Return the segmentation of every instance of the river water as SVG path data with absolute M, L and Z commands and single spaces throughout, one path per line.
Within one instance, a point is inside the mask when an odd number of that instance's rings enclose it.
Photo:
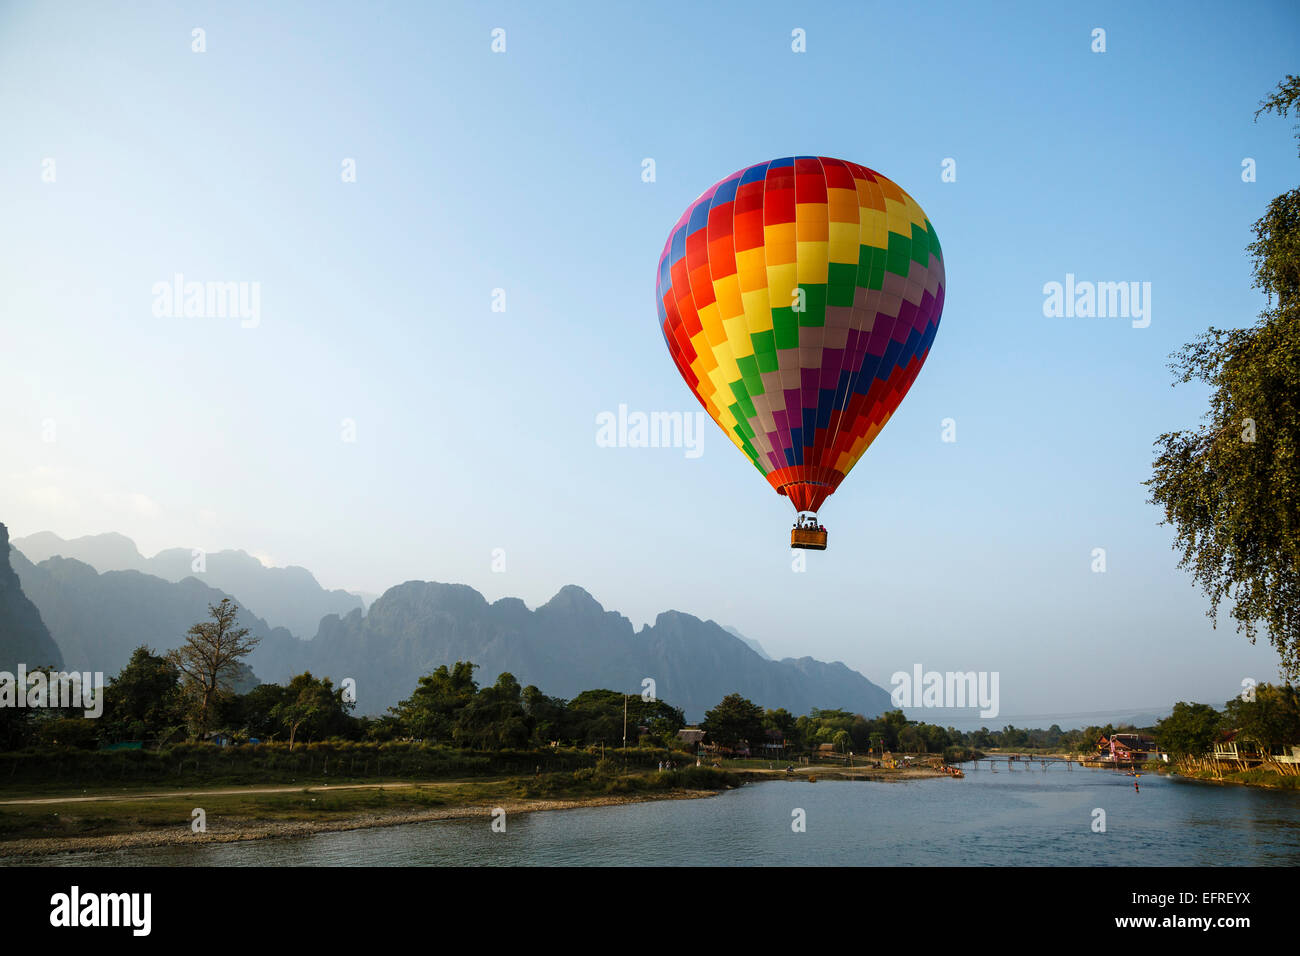
M 201 866 L 576 865 L 1193 865 L 1300 865 L 1300 793 L 1206 784 L 1142 775 L 1135 793 L 1133 778 L 1110 771 L 1057 766 L 1011 769 L 1002 761 L 997 771 L 968 770 L 964 779 L 927 779 L 894 783 L 851 781 L 774 781 L 754 783 L 711 798 L 511 815 L 504 834 L 492 832 L 489 819 L 445 821 L 240 843 L 61 854 L 24 862 L 68 866 L 197 865 Z M 796 810 L 802 810 L 806 829 L 795 833 Z M 1098 810 L 1104 811 L 1105 832 L 1094 831 Z

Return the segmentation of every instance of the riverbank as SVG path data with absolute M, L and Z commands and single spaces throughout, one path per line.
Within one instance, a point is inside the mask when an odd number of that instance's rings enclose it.
M 674 774 L 647 773 L 605 777 L 561 773 L 538 777 L 304 786 L 252 786 L 143 792 L 103 790 L 56 796 L 23 793 L 0 794 L 0 859 L 74 852 L 167 846 L 190 846 L 287 837 L 447 820 L 480 818 L 487 827 L 495 811 L 516 814 L 640 803 L 652 800 L 695 799 L 711 796 L 745 782 L 784 780 L 804 784 L 824 780 L 896 782 L 948 776 L 933 767 L 881 768 L 849 768 L 813 766 L 788 774 L 782 769 L 722 770 L 692 767 Z
M 1260 768 L 1227 772 L 1217 772 L 1211 769 L 1175 768 L 1162 767 L 1157 770 L 1145 768 L 1142 772 L 1154 772 L 1164 776 L 1200 783 L 1239 786 L 1288 791 L 1300 791 L 1300 775 L 1286 774 Z
M 194 832 L 188 824 L 175 825 L 89 836 L 31 837 L 0 841 L 0 859 L 84 851 L 105 851 L 166 846 L 190 846 L 278 838 L 302 837 L 314 834 L 448 820 L 481 818 L 485 827 L 503 810 L 507 824 L 512 815 L 537 812 L 620 805 L 667 799 L 697 799 L 717 795 L 715 790 L 678 790 L 650 794 L 593 796 L 565 799 L 506 799 L 496 802 L 427 809 L 401 808 L 355 812 L 336 819 L 269 819 L 256 816 L 246 818 L 217 815 L 206 819 L 206 832 Z

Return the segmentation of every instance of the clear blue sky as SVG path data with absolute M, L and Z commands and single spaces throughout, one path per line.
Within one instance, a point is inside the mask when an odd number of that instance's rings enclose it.
M 148 554 L 167 546 L 241 549 L 312 569 L 324 584 L 379 592 L 408 578 L 454 581 L 537 605 L 571 582 L 640 624 L 669 606 L 735 626 L 776 654 L 841 659 L 884 685 L 896 669 L 999 670 L 1004 715 L 1088 712 L 1199 699 L 1220 705 L 1246 677 L 1275 678 L 1276 654 L 1210 622 L 1142 488 L 1158 433 L 1196 423 L 1206 391 L 1169 385 L 1167 355 L 1207 326 L 1248 324 L 1264 303 L 1250 287 L 1249 226 L 1300 170 L 1290 123 L 1251 115 L 1300 54 L 1300 9 L 1293 4 L 1105 4 L 1060 10 L 1041 4 L 625 4 L 83 4 L 0 5 L 0 517 L 15 534 L 125 532 Z M 697 410 L 655 327 L 654 272 L 667 233 L 688 203 L 716 180 L 754 161 L 813 153 L 862 162 L 894 179 L 923 205 L 944 245 L 949 292 L 930 361 L 898 413 L 822 513 L 833 544 L 794 574 L 785 542 L 791 511 L 711 422 L 698 460 L 673 449 L 597 448 L 595 416 L 614 410 Z M 189 280 L 260 282 L 261 324 L 243 329 L 237 319 L 155 317 L 152 287 L 179 272 Z M 1066 277 L 1152 283 L 1152 320 L 1043 318 L 1043 285 Z M 958 442 L 940 442 L 940 420 L 956 419 Z M 1242 158 L 1256 159 L 1258 182 L 1241 182 Z M 1107 573 L 1090 571 L 1094 547 L 1107 549 Z M 807 53 L 790 52 L 792 29 L 806 30 Z M 506 29 L 506 53 L 490 51 L 494 27 Z M 206 53 L 191 52 L 193 27 L 206 30 Z M 1106 53 L 1091 52 L 1093 28 L 1106 29 Z M 343 159 L 356 159 L 357 182 L 341 182 Z M 492 289 L 506 289 L 506 312 L 491 312 Z M 356 420 L 357 441 L 340 440 L 343 418 Z M 505 549 L 506 572 L 491 571 L 492 548 Z M 957 182 L 940 181 L 946 157 L 956 159 Z M 641 182 L 645 157 L 656 160 L 657 181 Z M 43 160 L 55 160 L 56 182 L 42 182 Z

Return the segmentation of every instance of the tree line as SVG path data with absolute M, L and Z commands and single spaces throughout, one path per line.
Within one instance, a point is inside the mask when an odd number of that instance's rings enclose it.
M 380 717 L 357 716 L 349 693 L 330 679 L 304 672 L 284 684 L 254 683 L 243 659 L 257 645 L 246 629 L 235 627 L 237 606 L 225 599 L 209 608 L 209 619 L 192 626 L 180 648 L 162 654 L 142 645 L 105 688 L 103 716 L 93 721 L 76 709 L 0 708 L 0 748 L 12 751 L 31 746 L 60 745 L 89 749 L 131 740 L 162 746 L 183 741 L 262 742 L 376 741 L 412 741 L 477 750 L 607 746 L 641 746 L 682 748 L 679 732 L 687 725 L 683 711 L 665 702 L 607 689 L 587 690 L 565 701 L 502 672 L 493 684 L 480 686 L 474 675 L 477 665 L 463 660 L 420 677 L 412 694 Z M 986 749 L 1035 749 L 1092 753 L 1104 735 L 1138 731 L 1138 727 L 1105 725 L 1067 731 L 1054 724 L 1046 730 L 1007 727 L 966 732 L 910 719 L 899 709 L 871 718 L 842 709 L 815 709 L 797 717 L 784 708 L 766 709 L 735 692 L 708 711 L 700 725 L 704 743 L 758 755 L 814 752 L 826 745 L 839 754 L 906 753 L 944 755 L 948 760 Z M 1206 705 L 1181 703 L 1152 730 L 1161 747 L 1176 755 L 1203 755 L 1224 730 L 1238 729 L 1267 748 L 1300 742 L 1300 703 L 1293 687 L 1257 686 L 1250 700 L 1234 699 L 1220 712 Z
M 1203 757 L 1213 749 L 1214 743 L 1233 730 L 1239 733 L 1239 740 L 1255 746 L 1264 756 L 1300 744 L 1300 693 L 1291 685 L 1261 684 L 1226 702 L 1221 712 L 1208 704 L 1179 702 L 1168 717 L 1156 724 L 1156 739 L 1173 760 Z

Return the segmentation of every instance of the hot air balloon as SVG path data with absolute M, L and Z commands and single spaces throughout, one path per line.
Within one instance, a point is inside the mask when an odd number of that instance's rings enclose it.
M 939 325 L 945 290 L 944 264 L 937 234 L 919 205 L 894 182 L 865 166 L 832 158 L 804 156 L 778 159 L 745 168 L 716 183 L 688 207 L 670 233 L 659 262 L 656 293 L 659 325 L 674 364 L 701 405 L 778 493 L 787 496 L 797 512 L 791 547 L 824 550 L 827 536 L 815 515 L 865 452 L 902 401 L 926 359 Z

